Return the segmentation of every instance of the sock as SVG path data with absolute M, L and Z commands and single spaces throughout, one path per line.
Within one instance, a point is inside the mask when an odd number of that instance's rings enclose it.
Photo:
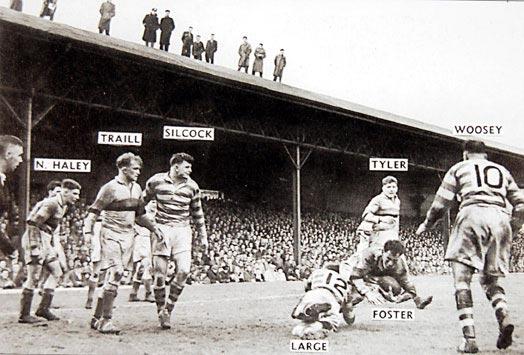
M 112 317 L 112 312 L 114 300 L 116 296 L 116 291 L 114 290 L 104 290 L 103 298 L 102 313 L 104 319 L 111 319 Z
M 101 318 L 103 310 L 103 297 L 101 296 L 97 298 L 97 303 L 96 305 L 94 314 L 94 318 L 99 319 Z
M 475 339 L 475 332 L 473 316 L 473 303 L 471 291 L 470 289 L 462 289 L 455 292 L 456 303 L 459 317 L 459 322 L 462 329 L 463 335 L 465 339 Z
M 509 313 L 508 313 L 506 297 L 504 289 L 500 286 L 496 285 L 491 285 L 486 290 L 486 295 L 492 306 L 495 311 L 495 314 L 500 327 L 503 327 L 503 323 L 507 323 L 509 319 Z
M 183 290 L 183 287 L 173 282 L 170 286 L 170 292 L 166 307 L 169 313 L 171 313 L 174 308 L 174 306 Z
M 166 291 L 165 287 L 161 287 L 159 288 L 154 288 L 155 301 L 156 301 L 157 308 L 157 312 L 159 312 L 163 309 L 165 305 Z

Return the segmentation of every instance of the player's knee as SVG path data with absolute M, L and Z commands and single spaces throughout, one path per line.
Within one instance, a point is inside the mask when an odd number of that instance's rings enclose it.
M 157 275 L 159 274 L 155 275 L 155 286 L 161 288 L 161 287 L 165 287 L 165 279 L 163 275 Z
M 187 279 L 189 275 L 189 271 L 185 271 L 181 270 L 176 273 L 176 277 L 177 283 L 183 285 Z

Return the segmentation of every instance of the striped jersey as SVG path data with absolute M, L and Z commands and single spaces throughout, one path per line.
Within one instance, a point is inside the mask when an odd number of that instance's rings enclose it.
M 321 269 L 317 269 L 313 271 L 309 278 L 310 288 L 311 290 L 321 288 L 329 290 L 335 297 L 340 304 L 345 301 L 349 291 L 349 286 L 346 280 L 337 272 L 333 270 L 323 268 Z
M 495 206 L 505 210 L 507 213 L 511 213 L 511 206 L 520 208 L 524 208 L 524 194 L 518 187 L 510 173 L 506 168 L 499 164 L 493 162 L 486 159 L 479 158 L 477 159 L 469 159 L 458 163 L 449 169 L 444 178 L 436 194 L 435 198 L 427 216 L 427 220 L 432 224 L 439 218 L 442 211 L 447 208 L 456 197 L 460 205 L 460 209 L 470 205 L 491 206 Z
M 357 229 L 371 236 L 371 242 L 383 245 L 387 240 L 398 239 L 399 229 L 400 199 L 396 196 L 390 198 L 383 193 L 381 193 L 373 198 L 365 209 L 362 215 L 363 220 Z M 393 217 L 395 220 L 395 224 L 390 224 L 374 222 L 370 221 L 370 214 L 372 216 L 371 220 L 377 220 L 381 217 Z
M 89 211 L 101 216 L 102 218 L 102 228 L 107 229 L 118 234 L 123 234 L 123 236 L 134 236 L 134 231 L 135 219 L 137 215 L 141 215 L 145 213 L 142 207 L 141 202 L 142 189 L 138 183 L 133 182 L 129 185 L 120 180 L 118 176 L 102 186 L 99 192 L 94 203 L 89 207 Z
M 198 185 L 193 179 L 189 178 L 183 183 L 176 185 L 174 181 L 169 177 L 169 173 L 158 173 L 153 176 L 147 181 L 145 190 L 143 196 L 144 204 L 154 199 L 157 201 L 157 211 L 155 217 L 156 222 L 162 224 L 172 226 L 189 226 L 191 218 L 200 236 L 207 236 L 206 232 L 204 215 L 201 203 L 201 193 Z

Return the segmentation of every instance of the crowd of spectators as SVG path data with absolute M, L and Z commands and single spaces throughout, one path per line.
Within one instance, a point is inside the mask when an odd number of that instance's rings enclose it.
M 203 253 L 199 245 L 195 243 L 192 270 L 188 283 L 268 282 L 283 280 L 300 280 L 308 277 L 312 270 L 319 267 L 326 261 L 341 261 L 348 258 L 355 250 L 358 240 L 355 232 L 360 218 L 348 214 L 322 211 L 304 211 L 302 218 L 302 233 L 300 266 L 295 263 L 293 255 L 293 230 L 292 215 L 289 210 L 269 208 L 226 201 L 213 200 L 205 202 L 205 209 L 209 239 L 209 253 Z M 77 207 L 67 214 L 61 225 L 61 242 L 68 267 L 61 284 L 62 287 L 74 287 L 85 286 L 91 272 L 89 253 L 89 245 L 85 242 L 82 230 L 87 208 L 84 203 L 79 203 Z M 406 258 L 411 274 L 446 274 L 451 271 L 444 259 L 444 249 L 440 233 L 434 230 L 421 236 L 416 236 L 415 232 L 418 220 L 403 218 L 401 222 L 400 238 L 406 244 Z M 25 277 L 22 260 L 5 258 L 0 258 L 0 288 L 20 287 Z M 510 272 L 524 272 L 524 238 L 519 235 L 514 238 Z M 5 231 L 7 224 L 4 217 L 0 217 L 0 227 Z M 123 283 L 131 282 L 130 273 Z M 169 269 L 174 273 L 174 264 Z

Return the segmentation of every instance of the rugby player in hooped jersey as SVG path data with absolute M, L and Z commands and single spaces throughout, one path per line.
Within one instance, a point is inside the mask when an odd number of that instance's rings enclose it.
M 154 275 L 154 291 L 158 317 L 161 329 L 171 329 L 170 319 L 174 306 L 183 290 L 189 273 L 191 264 L 192 232 L 190 224 L 191 219 L 195 226 L 202 245 L 207 250 L 208 243 L 203 210 L 201 203 L 201 192 L 196 182 L 190 178 L 194 159 L 191 155 L 184 153 L 176 153 L 170 160 L 170 171 L 153 175 L 147 182 L 143 198 L 145 204 L 152 200 L 157 200 L 157 210 L 155 218 L 158 227 L 162 230 L 165 237 L 164 241 L 153 240 L 152 248 Z M 176 274 L 170 283 L 169 296 L 166 302 L 166 278 L 170 259 L 176 262 Z
M 400 201 L 397 195 L 398 189 L 398 182 L 396 178 L 392 176 L 386 176 L 382 181 L 382 193 L 376 196 L 369 202 L 362 215 L 362 222 L 357 229 L 357 234 L 361 238 L 356 252 L 360 252 L 369 246 L 375 246 L 382 248 L 388 240 L 399 240 L 399 225 Z
M 496 344 L 499 349 L 505 349 L 511 345 L 514 326 L 509 316 L 505 292 L 497 280 L 508 272 L 512 235 L 511 216 L 513 212 L 515 228 L 521 227 L 524 216 L 524 193 L 519 189 L 509 171 L 504 167 L 487 159 L 486 149 L 483 142 L 471 140 L 464 143 L 463 160 L 449 169 L 444 178 L 424 221 L 416 231 L 417 236 L 430 228 L 441 218 L 456 198 L 460 204 L 458 213 L 450 235 L 444 260 L 450 261 L 454 279 L 456 305 L 463 334 L 463 338 L 457 350 L 466 353 L 478 353 L 473 317 L 473 303 L 470 285 L 475 268 L 480 274 L 479 281 L 488 299 L 492 303 L 499 326 L 499 336 Z
M 145 212 L 141 202 L 142 189 L 136 182 L 140 174 L 143 163 L 140 157 L 131 153 L 125 153 L 117 158 L 116 163 L 118 170 L 118 175 L 101 188 L 94 203 L 89 207 L 89 213 L 85 220 L 85 231 L 86 235 L 92 235 L 95 222 L 99 214 L 102 218 L 100 235 L 101 253 L 100 269 L 107 272 L 104 284 L 102 298 L 99 297 L 91 323 L 91 327 L 102 333 L 118 334 L 120 330 L 112 324 L 112 312 L 114 300 L 117 294 L 118 287 L 125 271 L 129 269 L 135 232 L 134 227 L 135 221 L 149 229 L 156 239 L 163 239 L 162 232 L 145 216 Z
M 344 273 L 344 269 L 339 268 L 339 265 L 331 264 L 326 264 L 323 268 L 314 270 L 306 282 L 305 294 L 293 310 L 291 316 L 298 321 L 292 330 L 292 334 L 303 339 L 321 339 L 326 337 L 329 331 L 337 331 L 340 326 L 345 322 L 349 325 L 353 323 L 355 317 L 351 305 L 349 275 Z

